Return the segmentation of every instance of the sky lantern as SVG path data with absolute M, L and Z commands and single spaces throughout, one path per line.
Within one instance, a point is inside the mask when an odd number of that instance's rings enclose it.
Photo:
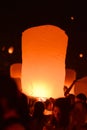
M 21 65 L 22 67 L 21 63 L 15 63 L 11 65 L 10 70 L 10 76 L 14 78 L 19 78 L 17 77 L 21 78 Z
M 65 75 L 65 62 L 67 46 L 68 41 L 68 37 L 65 32 L 65 31 L 56 26 L 50 25 L 43 25 L 41 26 L 33 27 L 26 30 L 22 33 L 22 78 L 22 89 L 25 94 L 36 97 L 44 97 L 48 98 L 51 97 L 55 98 L 60 97 L 64 95 L 63 91 Z
M 77 80 L 76 79 L 76 74 L 75 70 L 71 69 L 66 69 L 65 77 L 65 81 L 64 85 L 68 87 L 66 88 L 68 88 L 72 85 L 73 81 Z M 74 94 L 74 90 L 75 84 L 73 84 L 73 85 L 70 92 L 72 94 Z
M 14 46 L 13 48 L 12 46 L 8 48 L 8 53 L 11 54 L 14 52 Z
M 82 93 L 86 95 L 87 97 L 87 76 L 85 77 L 84 77 L 78 80 L 75 85 L 74 92 L 75 90 L 75 95 L 79 95 L 77 94 Z
M 10 77 L 14 78 L 14 79 L 16 82 L 20 91 L 22 91 L 21 84 L 21 65 L 22 67 L 21 63 L 15 63 L 11 65 L 10 68 Z

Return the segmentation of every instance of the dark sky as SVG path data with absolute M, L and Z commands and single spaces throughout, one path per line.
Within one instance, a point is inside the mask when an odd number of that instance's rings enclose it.
M 69 38 L 68 43 L 67 53 L 66 60 L 66 68 L 70 68 L 75 70 L 77 73 L 77 77 L 82 77 L 87 75 L 87 10 L 86 1 L 70 0 L 55 0 L 53 1 L 43 0 L 37 1 L 39 0 L 32 0 L 26 1 L 26 0 L 23 2 L 16 1 L 8 2 L 4 2 L 0 4 L 0 52 L 0 70 L 1 70 L 7 67 L 7 69 L 9 65 L 16 62 L 22 62 L 21 55 L 21 33 L 26 29 L 30 27 L 37 26 L 37 25 L 50 24 L 55 25 L 62 28 L 64 30 L 65 30 Z M 14 46 L 15 48 L 13 55 L 9 55 L 6 51 L 2 52 L 2 50 L 1 50 L 3 46 L 6 46 L 6 50 L 9 46 Z M 84 54 L 82 58 L 78 57 L 80 53 Z

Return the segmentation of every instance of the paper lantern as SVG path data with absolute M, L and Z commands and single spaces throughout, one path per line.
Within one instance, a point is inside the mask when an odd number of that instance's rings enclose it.
M 77 94 L 82 93 L 86 95 L 87 97 L 87 76 L 85 77 L 84 77 L 78 80 L 75 85 L 74 92 L 75 90 L 75 95 L 79 95 Z
M 10 76 L 14 78 L 21 78 L 21 65 L 22 67 L 21 63 L 14 63 L 16 64 L 12 64 L 10 67 Z
M 14 47 L 10 46 L 12 47 L 8 48 L 8 53 L 11 54 L 14 52 Z
M 68 89 L 72 84 L 75 79 L 76 81 L 76 72 L 74 70 L 70 69 L 66 69 L 65 80 L 65 81 L 64 85 L 67 86 Z M 75 84 L 73 84 L 72 88 L 70 92 L 70 93 L 74 94 L 74 90 Z
M 14 78 L 14 79 L 17 84 L 19 90 L 22 91 L 21 82 L 21 63 L 14 63 L 16 64 L 12 64 L 10 67 L 10 77 Z
M 41 26 L 33 27 L 32 28 L 25 30 L 22 34 L 22 86 L 23 92 L 29 95 L 37 97 L 47 97 L 47 98 L 51 97 L 56 98 L 62 96 L 63 96 L 63 90 L 65 75 L 65 61 L 67 46 L 68 38 L 66 34 L 63 30 L 58 27 L 51 25 L 45 25 Z

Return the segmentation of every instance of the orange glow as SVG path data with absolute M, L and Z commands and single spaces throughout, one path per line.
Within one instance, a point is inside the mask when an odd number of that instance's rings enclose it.
M 14 63 L 16 64 L 12 64 L 10 68 L 10 76 L 13 78 L 21 78 L 21 63 Z
M 14 49 L 15 48 L 11 47 L 8 49 L 8 53 L 11 54 L 13 53 Z
M 78 80 L 75 85 L 75 89 L 74 92 L 75 90 L 75 95 L 79 94 L 80 93 L 84 93 L 87 97 L 87 76 L 85 77 L 84 77 Z
M 15 82 L 17 83 L 18 87 L 19 90 L 22 91 L 21 84 L 21 63 L 14 63 L 16 64 L 12 64 L 10 67 L 10 77 L 14 78 Z
M 74 18 L 75 17 L 71 16 L 71 20 L 74 20 Z
M 65 82 L 65 84 L 64 85 L 68 87 L 70 87 L 70 86 L 76 78 L 76 72 L 74 70 L 70 69 L 66 69 Z M 70 93 L 74 94 L 74 90 L 75 84 L 74 84 L 70 92 Z
M 52 97 L 56 98 L 62 96 L 63 96 L 63 90 L 65 75 L 65 61 L 66 53 L 68 38 L 64 31 L 59 28 L 55 26 L 49 25 L 45 25 L 41 26 L 35 27 L 25 30 L 22 34 L 22 86 L 23 92 L 27 94 L 28 95 L 39 97 Z
M 6 47 L 4 45 L 2 48 L 2 51 L 5 51 Z
M 79 53 L 79 57 L 82 58 L 83 56 L 82 52 L 80 55 Z

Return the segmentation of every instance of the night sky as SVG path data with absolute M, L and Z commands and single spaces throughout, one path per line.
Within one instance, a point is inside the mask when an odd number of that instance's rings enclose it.
M 87 10 L 86 1 L 70 0 L 59 0 L 53 1 L 43 0 L 37 1 L 39 0 L 31 0 L 27 2 L 26 0 L 23 2 L 16 1 L 14 2 L 12 1 L 11 3 L 7 1 L 0 4 L 0 71 L 7 71 L 10 65 L 17 62 L 21 63 L 22 62 L 21 53 L 21 36 L 23 31 L 28 28 L 40 25 L 49 24 L 58 26 L 66 32 L 69 38 L 68 43 L 67 53 L 66 60 L 66 68 L 70 68 L 75 70 L 77 73 L 77 78 L 83 77 L 87 75 Z M 14 52 L 11 56 L 7 51 L 10 46 L 14 46 Z M 78 55 L 83 54 L 82 58 Z M 2 51 L 3 46 L 5 49 Z

